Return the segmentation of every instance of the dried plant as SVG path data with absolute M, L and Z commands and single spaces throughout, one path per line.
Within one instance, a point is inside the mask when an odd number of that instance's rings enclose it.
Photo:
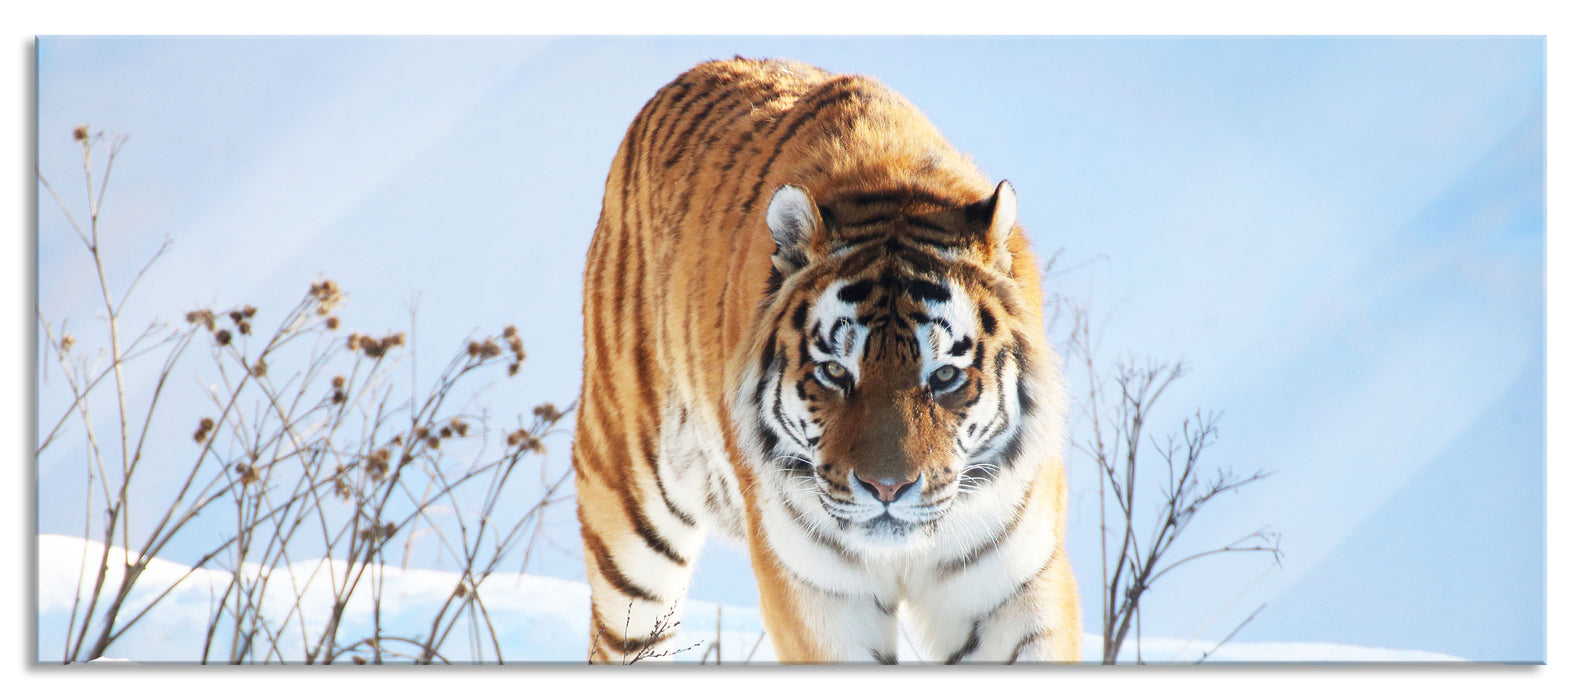
M 439 651 L 454 632 L 465 631 L 471 661 L 504 661 L 481 587 L 509 558 L 530 556 L 547 508 L 566 501 L 570 470 L 563 460 L 548 460 L 546 444 L 570 409 L 544 403 L 508 431 L 491 432 L 488 414 L 466 410 L 478 400 L 468 394 L 503 368 L 514 377 L 526 357 L 516 329 L 463 343 L 426 393 L 401 394 L 389 379 L 396 364 L 412 359 L 406 333 L 337 335 L 344 293 L 333 280 L 316 280 L 295 306 L 277 315 L 251 306 L 187 311 L 181 327 L 154 323 L 127 343 L 121 315 L 138 282 L 168 248 L 168 239 L 119 295 L 112 291 L 100 245 L 99 213 L 109 175 L 126 138 L 78 127 L 73 136 L 81 144 L 89 204 L 85 226 L 41 172 L 38 177 L 82 243 L 97 277 L 108 344 L 104 368 L 89 364 L 75 335 L 60 333 L 38 312 L 48 358 L 61 370 L 71 403 L 39 440 L 34 458 L 43 458 L 73 421 L 80 421 L 89 467 L 83 538 L 121 547 L 126 557 L 114 561 L 108 545 L 97 558 L 86 555 L 61 657 L 66 664 L 100 658 L 195 572 L 220 567 L 229 574 L 227 586 L 215 593 L 199 658 L 206 663 L 381 663 L 391 660 L 450 663 Z M 457 573 L 456 594 L 443 601 L 421 635 L 392 635 L 380 624 L 385 564 L 407 559 L 416 529 L 435 535 L 444 558 Z M 149 431 L 176 370 L 194 365 L 213 409 L 193 418 L 189 460 L 176 474 L 174 494 L 168 501 L 139 502 L 134 485 L 151 479 L 147 454 L 166 437 Z M 140 575 L 178 536 L 211 538 L 178 582 L 151 590 Z M 373 597 L 372 633 L 344 641 L 343 616 L 355 594 Z M 142 409 L 130 408 L 127 375 L 152 371 L 154 388 Z M 326 580 L 332 593 L 328 611 L 307 611 L 309 587 Z M 284 590 L 295 602 L 284 615 L 265 615 L 264 600 Z M 112 401 L 116 430 L 106 443 L 93 415 Z M 154 514 L 152 526 L 134 531 L 129 510 Z M 102 177 L 94 177 L 95 149 L 107 144 Z M 514 486 L 536 470 L 536 486 Z M 512 501 L 526 487 L 535 500 Z
M 1097 343 L 1088 306 L 1056 292 L 1050 298 L 1050 326 L 1055 329 L 1068 368 L 1079 367 L 1086 385 L 1085 395 L 1078 397 L 1072 435 L 1073 448 L 1093 461 L 1099 476 L 1103 664 L 1115 664 L 1127 635 L 1136 634 L 1137 663 L 1142 664 L 1140 623 L 1145 593 L 1170 572 L 1187 563 L 1226 553 L 1267 552 L 1279 566 L 1282 555 L 1279 534 L 1262 528 L 1220 547 L 1179 556 L 1173 550 L 1190 523 L 1209 503 L 1272 475 L 1261 469 L 1244 476 L 1224 467 L 1206 476 L 1202 457 L 1218 438 L 1221 412 L 1197 410 L 1181 423 L 1179 431 L 1158 435 L 1149 430 L 1148 421 L 1162 394 L 1189 371 L 1184 362 L 1164 363 L 1125 357 L 1107 371 L 1098 370 Z M 1150 523 L 1147 503 L 1139 500 L 1139 488 L 1157 491 L 1157 506 Z M 1240 631 L 1262 609 L 1261 605 L 1229 634 L 1220 645 Z M 1197 660 L 1199 664 L 1219 648 L 1218 644 Z M 1060 259 L 1057 252 L 1045 274 Z

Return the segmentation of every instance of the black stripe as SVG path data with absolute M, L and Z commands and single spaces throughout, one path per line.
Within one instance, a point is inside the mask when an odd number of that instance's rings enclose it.
M 946 228 L 925 219 L 914 217 L 906 217 L 905 222 L 910 226 L 916 228 L 920 228 L 948 235 L 957 235 L 959 232 Z M 936 245 L 948 246 L 951 244 L 941 242 Z
M 885 201 L 904 202 L 920 202 L 932 204 L 948 208 L 956 208 L 963 206 L 956 198 L 924 190 L 907 188 L 899 189 L 875 190 L 854 195 L 845 200 L 856 206 L 866 206 Z
M 599 625 L 599 639 L 604 645 L 623 655 L 637 653 L 668 640 L 674 636 L 675 628 L 673 627 L 658 634 L 637 638 L 624 637 L 616 633 L 600 620 Z
M 717 142 L 718 136 L 713 133 L 721 122 L 729 121 L 742 115 L 740 106 L 751 106 L 754 102 L 769 103 L 778 99 L 782 93 L 772 83 L 734 84 L 728 91 L 709 93 L 716 98 L 709 105 L 696 115 L 680 138 L 684 140 L 693 136 L 694 130 L 703 135 L 701 140 L 706 148 Z M 687 151 L 682 144 L 678 144 L 675 154 L 665 162 L 665 168 L 673 167 Z M 717 116 L 713 113 L 721 107 L 726 107 Z M 753 130 L 749 124 L 748 133 Z
M 626 596 L 654 603 L 662 602 L 658 596 L 637 585 L 628 579 L 613 560 L 607 548 L 599 537 L 584 523 L 582 530 L 583 542 L 593 556 L 598 571 L 605 580 Z
M 1039 580 L 1061 555 L 1061 551 L 1057 548 L 1040 568 L 1032 575 L 1018 584 L 1007 596 L 993 606 L 984 614 L 984 618 L 992 616 L 1009 603 L 1024 594 L 1033 584 Z
M 779 439 L 772 429 L 760 419 L 757 426 L 757 436 L 760 443 L 760 448 L 763 453 L 760 457 L 763 460 L 771 459 L 776 453 L 779 447 Z
M 889 233 L 882 232 L 870 234 L 851 236 L 847 237 L 843 235 L 839 240 L 832 242 L 832 254 L 852 249 L 874 241 L 881 240 L 891 235 Z
M 942 564 L 939 568 L 941 578 L 959 573 L 975 564 L 985 556 L 1001 547 L 1008 537 L 1019 525 L 1028 507 L 1031 491 L 1023 493 L 1022 499 L 1018 504 L 1012 518 L 986 542 L 960 558 L 955 559 Z
M 685 567 L 689 564 L 687 560 L 673 550 L 669 542 L 657 531 L 644 513 L 632 489 L 618 489 L 627 516 L 632 525 L 633 529 L 650 549 L 670 560 L 678 566 Z
M 1014 648 L 1010 658 L 1007 664 L 1013 664 L 1019 657 L 1024 648 L 1039 638 L 1048 635 L 1048 630 L 1036 630 L 1023 637 Z
M 842 302 L 855 304 L 861 302 L 867 298 L 871 292 L 874 286 L 872 280 L 862 280 L 845 285 L 842 289 L 837 292 L 837 298 Z
M 896 212 L 885 212 L 855 221 L 841 223 L 842 228 L 856 229 L 876 224 L 895 222 L 901 215 Z
M 677 214 L 683 214 L 688 211 L 700 180 L 698 176 L 707 159 L 707 154 L 714 152 L 710 147 L 719 137 L 712 133 L 721 122 L 730 120 L 738 115 L 736 108 L 745 97 L 743 93 L 736 91 L 729 91 L 722 95 L 715 93 L 719 98 L 713 101 L 704 114 L 709 114 L 721 107 L 729 107 L 720 111 L 718 115 L 709 116 L 702 127 L 701 148 L 689 151 L 678 146 L 678 154 L 690 152 L 704 154 L 690 159 L 686 173 L 682 176 L 688 184 L 678 202 Z M 752 133 L 749 128 L 743 136 Z M 674 164 L 667 161 L 667 167 Z
M 875 596 L 874 601 L 876 606 L 881 613 L 886 616 L 890 616 L 896 614 L 898 607 L 898 603 L 891 603 L 887 604 Z
M 858 560 L 856 556 L 839 542 L 828 537 L 817 528 L 804 528 L 804 533 L 815 543 L 833 552 L 844 562 L 854 565 Z M 782 500 L 778 502 L 785 513 L 794 523 L 800 523 L 798 516 L 786 501 Z
M 688 151 L 686 147 L 688 140 L 708 116 L 721 104 L 723 100 L 713 99 L 703 110 L 691 111 L 700 100 L 707 98 L 715 98 L 719 94 L 705 89 L 700 89 L 674 108 L 675 114 L 669 118 L 670 127 L 663 136 L 655 141 L 656 152 L 670 154 L 662 164 L 662 168 L 667 169 L 674 167 Z M 677 137 L 677 130 L 681 122 L 681 118 L 689 114 L 693 117 Z
M 897 656 L 893 653 L 870 649 L 869 652 L 873 659 L 877 662 L 884 665 L 898 665 Z
M 911 279 L 907 285 L 905 290 L 907 294 L 915 299 L 936 302 L 944 302 L 950 300 L 950 293 L 947 287 L 927 280 L 917 279 Z
M 597 368 L 610 359 L 603 332 L 605 324 L 600 322 L 604 309 L 602 290 L 607 272 L 609 238 L 615 234 L 610 231 L 608 222 L 601 219 L 594 241 L 590 247 L 585 286 L 584 311 L 584 341 L 592 345 L 588 364 Z M 602 372 L 584 373 L 584 387 L 587 388 L 589 375 L 596 379 Z M 588 405 L 585 401 L 582 406 Z
M 759 306 L 760 313 L 765 310 L 771 305 L 773 295 L 783 286 L 785 279 L 778 267 L 771 266 L 770 271 L 765 281 L 763 299 Z
M 778 359 L 777 354 L 778 349 L 777 334 L 775 331 L 771 331 L 760 358 L 760 371 L 766 375 L 770 373 L 773 366 Z M 755 400 L 756 404 L 761 397 L 761 394 Z
M 653 445 L 660 439 L 656 434 L 651 440 L 645 441 L 644 448 L 646 458 L 652 461 L 654 478 L 663 501 L 667 508 L 673 516 L 687 526 L 695 528 L 697 524 L 695 519 L 672 501 L 658 468 L 658 459 Z
M 841 599 L 849 599 L 853 596 L 849 594 L 830 590 L 823 588 L 804 578 L 788 567 L 783 565 L 779 569 L 793 582 L 809 590 L 824 596 Z
M 811 453 L 811 448 L 807 445 L 805 440 L 792 425 L 789 417 L 785 414 L 783 402 L 783 392 L 777 388 L 774 393 L 774 399 L 772 410 L 777 422 L 794 443 Z M 801 462 L 792 462 L 797 465 L 801 465 Z
M 978 442 L 982 445 L 990 445 L 1003 433 L 1011 427 L 1008 412 L 1005 407 L 1003 394 L 997 404 L 996 413 L 984 430 L 984 435 Z M 1008 349 L 1002 348 L 995 356 L 993 375 L 996 380 L 1004 376 L 1004 368 L 1010 354 Z M 981 467 L 975 467 L 967 472 L 969 476 L 981 472 L 986 474 L 988 470 Z M 1009 459 L 1001 461 L 1009 464 Z M 1002 385 L 1001 389 L 1002 395 L 1004 390 Z M 974 457 L 981 453 L 974 453 Z
M 981 619 L 975 619 L 972 624 L 968 637 L 962 647 L 950 655 L 945 662 L 946 665 L 953 665 L 959 663 L 963 658 L 977 650 L 981 642 L 980 633 L 980 629 Z
M 1030 414 L 1034 407 L 1034 401 L 1030 388 L 1030 381 L 1026 372 L 1028 366 L 1027 355 L 1027 342 L 1020 332 L 1013 333 L 1013 353 L 1018 372 L 1018 379 L 1017 383 L 1019 403 L 1022 415 Z
M 707 508 L 716 513 L 720 512 L 724 509 L 714 483 L 712 475 L 710 475 L 705 492 L 705 504 Z
M 986 334 L 993 335 L 996 331 L 998 323 L 995 316 L 990 310 L 986 304 L 980 304 L 979 309 L 980 324 Z
M 807 122 L 818 116 L 827 108 L 848 98 L 857 96 L 865 90 L 855 79 L 848 77 L 841 77 L 830 81 L 806 96 L 801 101 L 819 98 L 805 112 L 792 121 L 780 135 L 771 152 L 754 181 L 750 194 L 742 201 L 741 210 L 744 215 L 752 212 L 770 170 L 787 142 L 795 136 Z

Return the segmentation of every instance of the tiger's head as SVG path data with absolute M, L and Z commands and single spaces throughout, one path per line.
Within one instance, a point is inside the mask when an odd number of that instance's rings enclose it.
M 1003 181 L 989 198 L 963 205 L 919 192 L 857 194 L 819 202 L 799 186 L 783 186 L 768 203 L 767 222 L 775 243 L 770 285 L 751 358 L 742 369 L 736 412 L 740 441 L 759 458 L 765 480 L 805 526 L 818 526 L 857 547 L 895 549 L 918 545 L 955 519 L 970 518 L 974 499 L 997 503 L 996 491 L 1017 492 L 1034 470 L 1018 469 L 1020 456 L 1044 439 L 1037 412 L 1056 374 L 1041 344 L 1040 310 L 1027 307 L 1027 281 L 1015 278 L 1010 243 L 1017 215 L 1014 191 Z

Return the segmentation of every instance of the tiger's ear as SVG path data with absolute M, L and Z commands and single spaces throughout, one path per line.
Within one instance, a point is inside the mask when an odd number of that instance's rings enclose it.
M 795 185 L 785 185 L 778 189 L 769 202 L 766 218 L 775 246 L 772 258 L 775 268 L 783 275 L 788 276 L 806 265 L 809 261 L 811 243 L 823 224 L 818 208 L 809 194 L 803 189 Z
M 998 270 L 1010 274 L 1012 262 L 1009 246 L 1009 239 L 1016 223 L 1017 206 L 1015 193 L 1008 180 L 1002 180 L 989 198 L 967 206 L 967 217 L 984 230 L 984 237 L 979 244 Z

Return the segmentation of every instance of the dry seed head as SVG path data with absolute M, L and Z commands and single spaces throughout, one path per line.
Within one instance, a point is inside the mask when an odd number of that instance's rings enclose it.
M 427 440 L 427 445 L 433 449 L 437 449 L 441 446 L 441 442 L 439 438 L 430 436 Z
M 242 310 L 242 313 L 245 318 L 252 318 L 255 314 L 257 310 L 255 306 L 249 305 L 245 305 Z
M 337 329 L 339 325 L 339 317 L 331 316 L 325 320 L 325 325 L 327 329 L 332 331 Z
M 512 362 L 508 367 L 508 376 L 514 376 L 520 372 L 521 362 Z
M 344 376 L 335 376 L 332 380 L 332 387 L 336 389 L 340 389 L 344 388 L 346 380 Z
M 422 440 L 426 440 L 429 436 L 429 429 L 426 427 L 420 426 L 415 429 L 414 434 L 417 439 Z
M 253 376 L 261 378 L 266 376 L 268 367 L 266 362 L 260 358 L 255 364 L 252 369 Z
M 333 280 L 326 279 L 314 284 L 310 288 L 310 295 L 319 302 L 316 309 L 316 313 L 321 316 L 327 315 L 342 302 L 343 296 L 338 286 Z
M 205 417 L 201 419 L 198 429 L 193 436 L 194 441 L 201 444 L 207 439 L 209 433 L 213 428 L 215 424 L 211 418 Z
M 186 313 L 186 321 L 193 324 L 201 324 L 205 326 L 206 330 L 215 331 L 214 315 L 211 310 L 204 309 L 200 309 Z
M 507 325 L 503 331 L 503 336 L 507 338 L 512 338 L 516 337 L 517 332 L 514 325 Z
M 468 590 L 465 583 L 459 582 L 456 587 L 453 593 L 453 597 L 460 599 L 465 599 L 468 595 Z
M 348 335 L 346 346 L 348 350 L 355 351 L 359 348 L 362 336 L 358 332 L 353 332 Z
M 466 422 L 459 418 L 453 418 L 450 422 L 450 427 L 457 435 L 465 437 L 469 426 Z
M 75 343 L 75 339 L 73 335 L 69 333 L 65 333 L 61 338 L 59 342 L 59 347 L 62 352 L 68 352 Z
M 546 449 L 542 441 L 536 437 L 528 437 L 523 445 L 524 449 L 541 455 L 546 453 Z
M 447 439 L 451 437 L 453 432 L 450 427 L 446 426 L 441 428 L 439 432 L 439 437 Z
M 367 665 L 367 659 L 361 656 L 355 655 L 352 658 L 353 663 L 356 665 Z
M 332 403 L 343 403 L 346 399 L 346 395 L 344 391 L 338 389 L 333 392 L 331 399 Z
M 238 310 L 233 310 L 228 314 L 233 324 L 238 324 L 242 322 L 244 318 L 244 316 L 242 312 Z
M 86 142 L 89 135 L 89 129 L 88 125 L 78 125 L 73 131 L 73 139 L 80 142 Z
M 237 326 L 239 332 L 244 335 L 250 335 L 251 329 L 250 323 L 244 320 L 238 323 Z
M 232 337 L 229 331 L 225 329 L 216 330 L 214 337 L 216 342 L 220 345 L 228 345 Z

